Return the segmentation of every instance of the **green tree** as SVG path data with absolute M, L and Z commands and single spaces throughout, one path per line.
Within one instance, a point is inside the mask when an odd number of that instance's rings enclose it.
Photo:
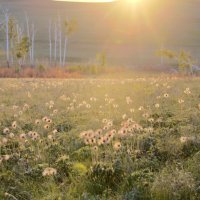
M 64 23 L 64 28 L 65 40 L 64 47 L 63 62 L 63 67 L 65 64 L 66 58 L 67 48 L 67 44 L 69 36 L 77 30 L 77 21 L 74 19 L 70 20 L 65 20 Z
M 17 30 L 16 25 L 17 27 L 17 23 L 14 17 L 10 17 L 9 20 L 8 24 L 9 34 L 10 46 L 11 58 L 11 62 L 13 65 L 15 52 L 16 49 L 17 37 L 18 37 Z
M 27 54 L 29 53 L 30 45 L 29 38 L 27 36 L 23 36 L 19 43 L 17 44 L 16 51 L 16 57 L 19 63 L 20 67 L 23 65 Z
M 190 73 L 193 74 L 193 70 L 192 67 L 194 63 L 194 61 L 191 55 L 187 52 L 183 50 L 180 50 L 180 52 L 176 52 L 171 50 L 165 49 L 161 50 L 160 49 L 157 53 L 158 56 L 162 56 L 167 58 L 172 59 L 176 61 L 180 72 L 186 73 Z

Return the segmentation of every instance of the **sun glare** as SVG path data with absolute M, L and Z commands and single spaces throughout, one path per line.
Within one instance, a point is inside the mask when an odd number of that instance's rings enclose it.
M 66 2 L 70 2 L 85 3 L 107 3 L 116 1 L 114 0 L 52 0 L 55 1 Z

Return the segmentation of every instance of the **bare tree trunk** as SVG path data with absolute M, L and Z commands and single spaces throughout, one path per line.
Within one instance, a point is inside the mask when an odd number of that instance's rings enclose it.
M 29 23 L 29 19 L 27 15 L 26 13 L 26 20 L 27 32 L 28 40 L 31 45 L 31 40 L 30 37 L 31 39 L 30 34 L 30 30 Z M 32 50 L 30 46 L 29 49 L 29 53 L 30 63 L 32 63 L 32 59 L 31 61 L 32 55 Z
M 9 37 L 9 17 L 8 13 L 5 13 L 6 28 L 6 53 L 7 65 L 9 69 L 9 48 L 10 44 Z
M 55 31 L 54 35 L 55 33 L 54 37 L 55 35 L 54 42 L 54 54 L 55 66 L 57 63 L 57 24 L 55 24 Z
M 32 39 L 31 43 L 32 43 L 31 49 L 32 47 L 31 54 L 32 52 L 31 57 L 32 63 L 31 63 L 34 67 L 34 52 L 35 48 L 34 50 L 35 46 L 35 43 L 34 45 L 35 39 L 35 28 L 33 23 L 32 26 L 32 38 L 31 41 Z
M 62 66 L 62 30 L 61 21 L 59 17 L 59 42 L 60 46 L 59 44 L 60 54 L 60 66 Z
M 52 34 L 51 30 L 52 28 L 51 27 L 52 25 L 50 20 L 49 25 L 49 63 L 51 66 L 52 60 Z

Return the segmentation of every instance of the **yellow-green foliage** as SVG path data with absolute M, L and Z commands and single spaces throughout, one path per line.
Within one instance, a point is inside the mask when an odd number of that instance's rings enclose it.
M 129 79 L 79 79 L 74 80 L 54 79 L 0 79 L 0 199 L 36 200 L 41 199 L 65 200 L 78 199 L 84 200 L 93 199 L 113 200 L 117 199 L 134 200 L 144 199 L 179 200 L 199 199 L 200 192 L 199 187 L 200 177 L 199 173 L 200 157 L 200 107 L 199 78 L 184 78 L 161 76 L 135 76 Z

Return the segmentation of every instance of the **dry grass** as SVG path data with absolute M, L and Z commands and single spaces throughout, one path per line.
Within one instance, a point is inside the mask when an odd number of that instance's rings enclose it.
M 64 69 L 58 68 L 60 67 L 44 69 L 43 70 L 36 68 L 27 67 L 22 69 L 10 68 L 2 67 L 4 68 L 0 68 L 0 78 L 80 78 L 81 76 L 82 75 L 78 72 L 70 72 Z

